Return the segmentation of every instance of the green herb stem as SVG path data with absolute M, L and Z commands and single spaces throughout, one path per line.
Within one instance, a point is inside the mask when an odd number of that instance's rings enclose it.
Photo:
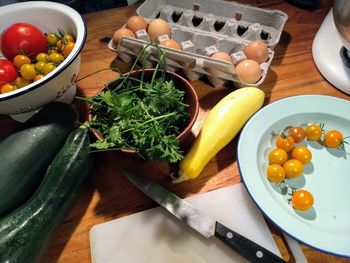
M 158 120 L 162 120 L 169 117 L 176 115 L 176 112 L 170 112 L 172 113 L 165 114 L 160 116 L 154 117 L 151 116 L 151 119 L 149 119 L 146 121 L 137 125 L 137 127 L 128 129 L 123 131 L 123 133 L 128 132 L 143 126 L 151 122 L 157 122 Z
M 134 71 L 134 70 L 136 66 L 138 61 L 140 60 L 141 56 L 143 56 L 148 47 L 152 45 L 152 43 L 149 43 L 145 46 L 144 46 L 137 56 L 129 72 L 129 74 L 127 74 L 123 81 L 116 87 L 116 90 L 118 90 L 120 86 L 121 86 L 128 80 L 130 76 L 130 72 Z M 142 72 L 142 74 L 144 70 L 144 66 Z M 143 65 L 143 60 L 142 63 Z M 142 80 L 143 82 L 143 79 Z
M 143 110 L 144 110 L 147 115 L 148 116 L 152 119 L 154 120 L 153 116 L 149 114 L 149 112 L 142 101 L 141 102 L 140 104 Z M 157 120 L 154 121 L 157 122 Z
M 118 68 L 110 67 L 102 69 L 101 69 L 87 75 L 79 79 L 75 80 L 75 84 L 76 83 L 87 78 L 97 74 L 104 71 L 109 70 L 110 70 L 120 73 L 118 74 L 122 74 Z

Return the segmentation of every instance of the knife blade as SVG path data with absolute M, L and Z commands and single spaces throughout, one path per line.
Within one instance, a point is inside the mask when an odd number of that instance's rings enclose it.
M 282 262 L 286 262 L 280 257 L 249 239 L 230 229 L 206 214 L 196 208 L 192 205 L 145 176 L 140 175 L 136 173 L 122 169 L 123 174 L 140 190 L 172 214 L 187 224 L 205 237 L 207 238 L 216 237 L 226 245 L 251 262 L 267 263 Z

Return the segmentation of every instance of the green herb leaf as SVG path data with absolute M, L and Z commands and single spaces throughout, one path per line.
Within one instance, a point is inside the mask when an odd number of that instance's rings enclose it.
M 96 142 L 91 146 L 100 149 L 107 149 L 112 147 L 136 150 L 142 155 L 149 159 L 155 159 L 168 162 L 176 162 L 182 159 L 183 155 L 179 147 L 179 143 L 175 138 L 187 124 L 189 117 L 187 111 L 188 106 L 183 102 L 184 96 L 183 92 L 175 88 L 173 82 L 164 81 L 161 79 L 156 79 L 153 87 L 147 83 L 142 86 L 142 90 L 138 89 L 124 89 L 116 91 L 109 90 L 102 93 L 98 96 L 91 98 L 94 107 L 93 111 L 94 117 L 91 123 L 91 127 L 96 128 L 105 139 L 101 142 Z

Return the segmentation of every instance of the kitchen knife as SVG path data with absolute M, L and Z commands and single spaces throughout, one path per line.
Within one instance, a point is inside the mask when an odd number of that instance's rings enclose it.
M 123 174 L 137 187 L 153 200 L 166 209 L 172 214 L 186 223 L 198 232 L 207 238 L 214 236 L 220 240 L 229 247 L 242 256 L 252 262 L 264 262 L 268 263 L 281 262 L 285 262 L 284 260 L 268 250 L 264 248 L 247 238 L 228 228 L 219 222 L 200 211 L 187 202 L 146 177 L 129 171 L 122 170 Z

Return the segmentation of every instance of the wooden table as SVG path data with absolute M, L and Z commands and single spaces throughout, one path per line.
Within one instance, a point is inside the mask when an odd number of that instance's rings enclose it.
M 116 167 L 116 163 L 136 167 L 142 170 L 147 169 L 154 179 L 182 197 L 188 196 L 208 191 L 240 182 L 240 176 L 237 169 L 235 150 L 237 142 L 237 137 L 215 157 L 206 167 L 198 179 L 173 186 L 168 178 L 168 166 L 154 162 L 144 162 L 115 153 L 97 153 L 97 161 L 90 179 L 82 194 L 71 211 L 56 231 L 50 243 L 43 262 L 85 263 L 90 262 L 89 231 L 93 225 L 141 211 L 155 206 L 155 204 L 141 193 L 124 178 Z M 320 25 L 332 4 L 332 0 L 319 0 L 320 4 L 317 10 L 311 11 L 302 10 L 279 0 L 269 0 L 265 1 L 253 0 L 240 1 L 265 8 L 279 9 L 287 13 L 289 18 L 286 24 L 279 43 L 275 48 L 275 56 L 265 81 L 261 87 L 266 94 L 266 104 L 288 96 L 303 94 L 319 94 L 330 95 L 350 100 L 349 96 L 332 87 L 320 74 L 314 64 L 311 53 L 312 41 Z M 129 67 L 118 60 L 116 54 L 107 48 L 105 37 L 110 37 L 116 29 L 120 28 L 130 16 L 135 14 L 136 6 L 123 7 L 84 15 L 88 31 L 88 38 L 82 53 L 82 60 L 80 77 L 113 65 L 125 70 Z M 199 96 L 201 105 L 200 118 L 221 98 L 230 91 L 224 88 L 215 89 L 202 80 L 192 82 Z M 92 96 L 108 81 L 117 77 L 116 73 L 105 71 L 78 82 L 78 94 L 82 96 Z M 350 260 L 328 255 L 302 245 L 303 250 L 309 262 L 350 262 Z M 6 116 L 0 116 L 1 137 L 11 132 L 16 123 Z M 280 232 L 271 227 L 275 239 L 285 259 L 292 261 L 282 241 Z M 83 120 L 86 116 L 85 108 L 80 103 L 76 103 Z

